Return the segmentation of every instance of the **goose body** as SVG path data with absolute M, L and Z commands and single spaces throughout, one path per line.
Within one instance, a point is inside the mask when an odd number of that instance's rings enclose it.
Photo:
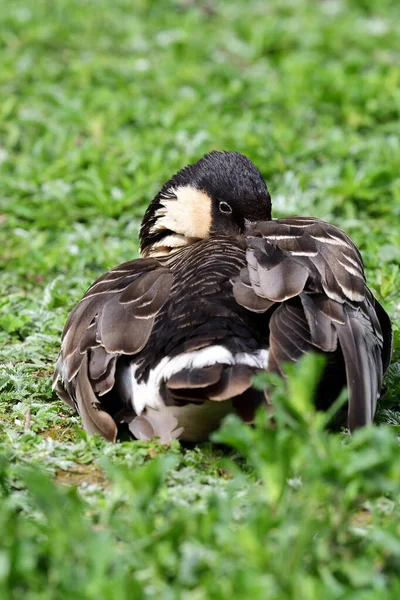
M 54 382 L 58 395 L 80 412 L 85 429 L 115 442 L 119 422 L 125 422 L 136 439 L 158 438 L 166 442 L 175 437 L 189 441 L 205 440 L 228 412 L 237 412 L 245 421 L 252 421 L 255 410 L 266 398 L 252 387 L 253 374 L 267 370 L 281 373 L 284 362 L 297 361 L 305 352 L 316 351 L 327 354 L 327 365 L 316 398 L 318 408 L 328 408 L 346 384 L 349 388 L 348 423 L 351 429 L 372 422 L 383 376 L 391 357 L 391 322 L 366 285 L 361 255 L 348 236 L 338 228 L 317 219 L 300 217 L 271 220 L 270 196 L 258 169 L 245 157 L 237 153 L 212 153 L 179 172 L 166 184 L 148 208 L 141 227 L 141 257 L 114 268 L 95 282 L 72 312 L 65 326 Z

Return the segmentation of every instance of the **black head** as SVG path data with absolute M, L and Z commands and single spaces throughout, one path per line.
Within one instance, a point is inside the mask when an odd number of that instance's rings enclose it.
M 143 256 L 167 254 L 180 247 L 214 234 L 236 235 L 244 231 L 246 221 L 263 221 L 271 219 L 271 199 L 261 173 L 247 157 L 237 152 L 222 152 L 212 151 L 197 162 L 184 168 L 172 177 L 163 187 L 148 208 L 143 220 L 140 234 L 141 252 Z

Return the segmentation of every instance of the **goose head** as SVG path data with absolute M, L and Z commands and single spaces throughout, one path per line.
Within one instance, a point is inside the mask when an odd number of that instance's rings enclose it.
M 216 234 L 235 235 L 242 233 L 249 222 L 271 220 L 271 199 L 265 181 L 256 166 L 245 156 L 237 152 L 222 152 L 212 151 L 194 164 L 187 166 L 174 175 L 162 188 L 148 207 L 143 219 L 140 232 L 140 253 L 142 257 L 150 257 L 165 256 L 187 245 Z

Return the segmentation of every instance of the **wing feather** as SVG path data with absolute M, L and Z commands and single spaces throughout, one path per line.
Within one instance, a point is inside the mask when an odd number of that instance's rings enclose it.
M 305 351 L 315 350 L 327 353 L 333 358 L 339 350 L 343 354 L 349 391 L 348 424 L 353 429 L 372 421 L 381 387 L 383 373 L 390 361 L 392 342 L 390 319 L 366 286 L 363 263 L 360 253 L 349 237 L 338 228 L 317 219 L 294 217 L 255 224 L 248 231 L 247 267 L 233 281 L 233 293 L 237 302 L 249 310 L 260 312 L 271 309 L 269 370 L 280 372 L 282 363 L 286 361 L 297 361 Z
M 88 376 L 87 365 L 87 355 L 83 360 L 82 366 L 77 376 L 75 390 L 76 405 L 81 416 L 85 430 L 91 435 L 98 433 L 111 442 L 115 442 L 117 432 L 117 428 L 113 419 L 108 413 L 101 409 L 100 403 L 94 392 Z
M 172 283 L 172 273 L 158 261 L 153 259 L 140 259 L 125 263 L 108 272 L 92 285 L 70 315 L 64 329 L 61 352 L 55 369 L 54 382 L 58 395 L 70 405 L 76 407 L 81 416 L 85 428 L 90 434 L 99 433 L 111 441 L 115 441 L 116 427 L 112 418 L 103 408 L 100 398 L 112 390 L 115 382 L 115 375 L 118 358 L 123 354 L 136 354 L 144 347 L 151 333 L 156 316 L 168 298 Z

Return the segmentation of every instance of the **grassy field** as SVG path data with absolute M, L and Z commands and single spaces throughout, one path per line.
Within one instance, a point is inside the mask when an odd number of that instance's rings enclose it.
M 400 451 L 397 438 L 400 426 L 400 4 L 395 0 L 241 0 L 225 1 L 157 0 L 0 0 L 0 599 L 37 600 L 136 600 L 311 599 L 398 600 L 400 595 Z M 272 193 L 275 216 L 306 214 L 330 220 L 348 231 L 362 251 L 371 288 L 391 315 L 395 330 L 395 351 L 378 417 L 380 424 L 353 435 L 325 433 L 322 415 L 314 415 L 309 398 L 320 365 L 310 359 L 289 374 L 288 386 L 276 385 L 277 428 L 267 428 L 262 415 L 253 430 L 229 418 L 213 442 L 193 449 L 124 442 L 113 446 L 82 433 L 79 420 L 52 394 L 50 380 L 66 315 L 91 282 L 108 268 L 137 255 L 137 234 L 142 212 L 161 185 L 175 171 L 213 148 L 240 150 L 260 167 Z

